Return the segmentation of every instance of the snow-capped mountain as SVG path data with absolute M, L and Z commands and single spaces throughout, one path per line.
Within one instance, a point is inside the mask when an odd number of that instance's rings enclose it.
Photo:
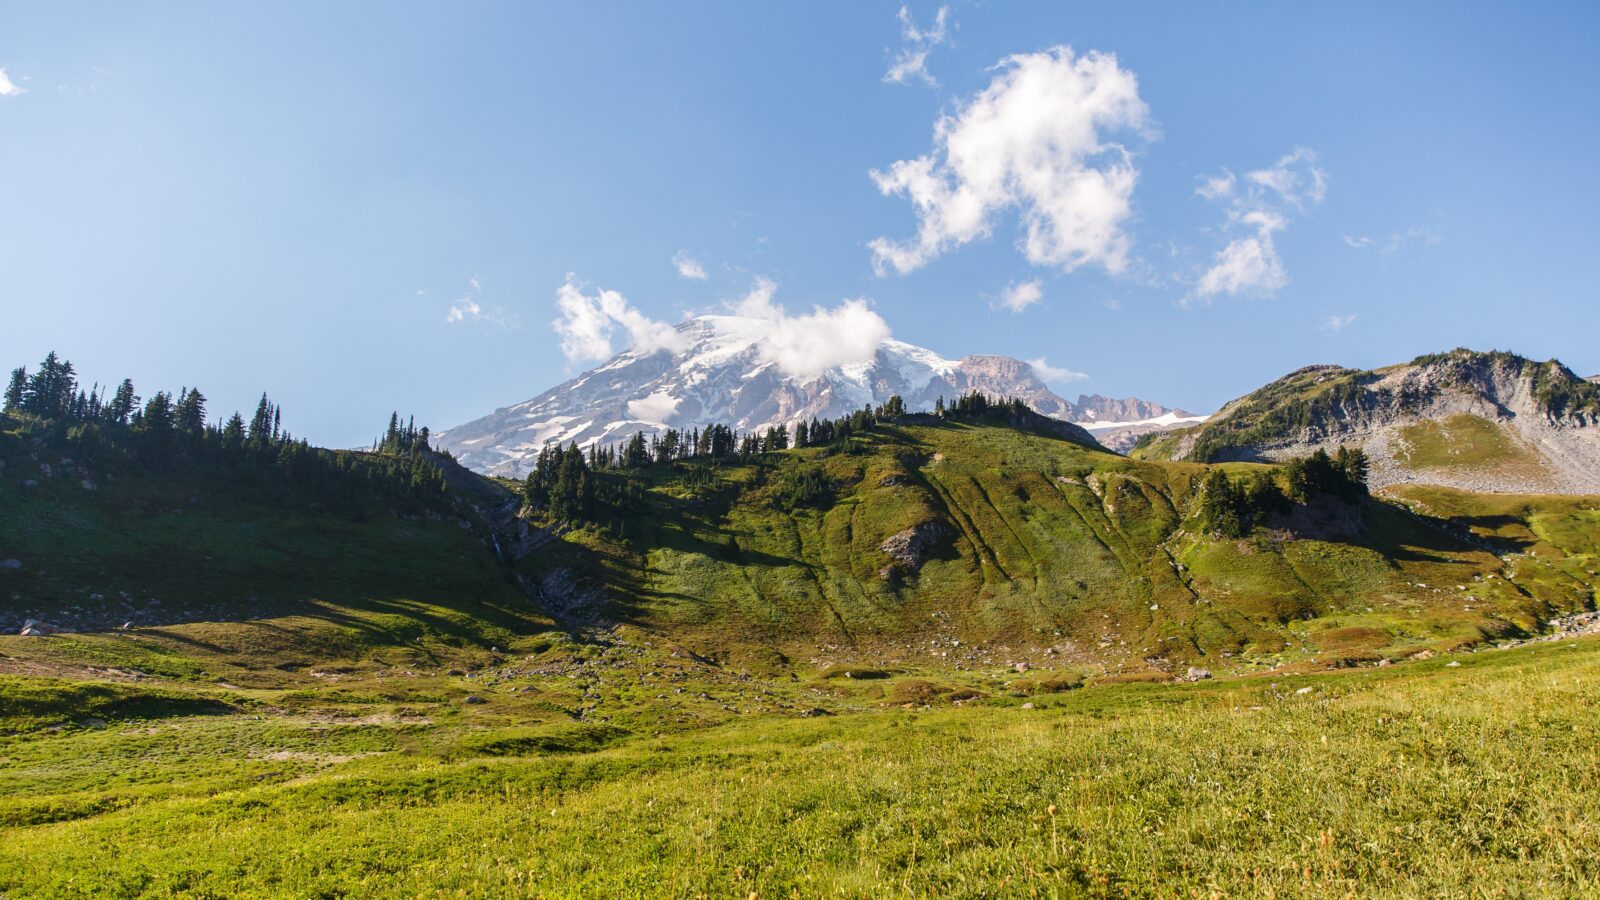
M 1026 362 L 1003 356 L 971 356 L 952 361 L 926 349 L 891 339 L 882 342 L 873 357 L 857 364 L 836 366 L 814 375 L 789 374 L 763 347 L 770 323 L 755 317 L 703 314 L 677 326 L 680 350 L 626 351 L 595 368 L 528 401 L 510 406 L 436 436 L 435 445 L 454 454 L 463 464 L 481 472 L 512 477 L 525 474 L 543 446 L 618 442 L 634 435 L 726 423 L 743 432 L 815 418 L 836 418 L 900 394 L 910 410 L 931 410 L 940 396 L 950 399 L 969 390 L 1022 399 L 1040 413 L 1070 422 L 1120 415 L 1144 401 L 1109 401 L 1080 407 L 1053 393 Z M 1138 409 L 1160 415 L 1171 411 L 1146 403 Z
M 1206 422 L 1209 417 L 1135 398 L 1114 399 L 1096 395 L 1080 395 L 1076 404 L 1073 421 L 1092 433 L 1101 444 L 1120 453 L 1131 449 L 1141 435 L 1168 430 Z

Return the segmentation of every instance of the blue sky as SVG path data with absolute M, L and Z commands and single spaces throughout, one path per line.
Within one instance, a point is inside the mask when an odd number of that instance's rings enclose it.
M 8 367 L 59 349 L 91 380 L 133 377 L 142 392 L 199 383 L 222 413 L 270 389 L 296 433 L 330 446 L 364 443 L 397 407 L 440 429 L 533 395 L 588 365 L 552 327 L 563 284 L 595 302 L 609 290 L 633 322 L 666 322 L 733 303 L 766 278 L 791 314 L 862 298 L 899 338 L 952 356 L 992 352 L 1047 361 L 1059 391 L 1136 395 L 1202 412 L 1306 363 L 1376 366 L 1459 345 L 1561 358 L 1585 375 L 1600 372 L 1600 311 L 1592 275 L 1600 181 L 1593 158 L 1600 126 L 1600 6 L 1442 4 L 911 4 L 876 4 L 386 4 L 27 4 L 0 16 L 0 350 Z M 629 331 L 614 319 L 614 350 Z

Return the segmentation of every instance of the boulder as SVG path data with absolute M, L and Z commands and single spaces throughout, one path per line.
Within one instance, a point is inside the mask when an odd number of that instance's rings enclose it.
M 27 619 L 19 633 L 22 636 L 43 636 L 57 633 L 58 629 L 44 622 L 33 619 Z
M 1196 682 L 1209 679 L 1213 677 L 1212 673 L 1208 669 L 1192 666 L 1187 669 L 1185 679 L 1191 682 Z

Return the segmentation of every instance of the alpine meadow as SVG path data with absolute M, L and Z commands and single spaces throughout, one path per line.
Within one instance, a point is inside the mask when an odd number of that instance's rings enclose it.
M 180 6 L 158 1 L 12 10 L 0 39 L 0 363 L 0 898 L 177 897 L 879 898 L 884 897 L 1600 897 L 1600 374 L 1600 311 L 1583 251 L 1600 239 L 1591 148 L 1600 137 L 1599 11 L 1582 5 L 1125 6 L 388 4 Z

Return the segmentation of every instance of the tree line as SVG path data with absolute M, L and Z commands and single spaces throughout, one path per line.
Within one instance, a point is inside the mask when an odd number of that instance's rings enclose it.
M 780 425 L 744 432 L 722 423 L 691 429 L 668 428 L 649 437 L 639 431 L 624 441 L 605 444 L 595 441 L 585 451 L 574 441 L 566 447 L 551 444 L 542 448 L 522 487 L 526 506 L 557 522 L 594 525 L 613 534 L 626 534 L 628 519 L 640 509 L 644 499 L 644 486 L 627 477 L 628 471 L 673 462 L 723 463 L 748 462 L 770 453 L 791 449 L 820 448 L 851 453 L 854 439 L 909 414 L 903 397 L 894 394 L 881 404 L 864 406 L 838 418 L 800 420 L 791 428 Z M 996 398 L 975 391 L 963 394 L 948 403 L 940 396 L 931 415 L 950 420 L 998 416 L 1013 420 L 1033 413 L 1021 399 Z M 825 483 L 786 484 L 780 492 L 789 508 L 826 494 Z M 705 480 L 710 477 L 703 467 L 692 470 Z
M 52 350 L 32 372 L 21 366 L 12 371 L 4 397 L 3 414 L 26 430 L 51 434 L 71 444 L 77 457 L 87 462 L 169 466 L 178 462 L 225 467 L 236 480 L 242 477 L 259 487 L 286 486 L 303 489 L 321 502 L 356 510 L 364 501 L 385 497 L 412 511 L 427 507 L 444 507 L 449 491 L 438 459 L 428 446 L 429 429 L 400 424 L 398 413 L 392 414 L 388 430 L 368 454 L 315 448 L 284 429 L 282 408 L 264 392 L 249 420 L 236 411 L 225 419 L 207 422 L 207 398 L 198 388 L 184 387 L 176 394 L 161 390 L 141 399 L 130 378 L 104 388 L 97 383 L 86 389 L 79 381 L 73 364 Z

